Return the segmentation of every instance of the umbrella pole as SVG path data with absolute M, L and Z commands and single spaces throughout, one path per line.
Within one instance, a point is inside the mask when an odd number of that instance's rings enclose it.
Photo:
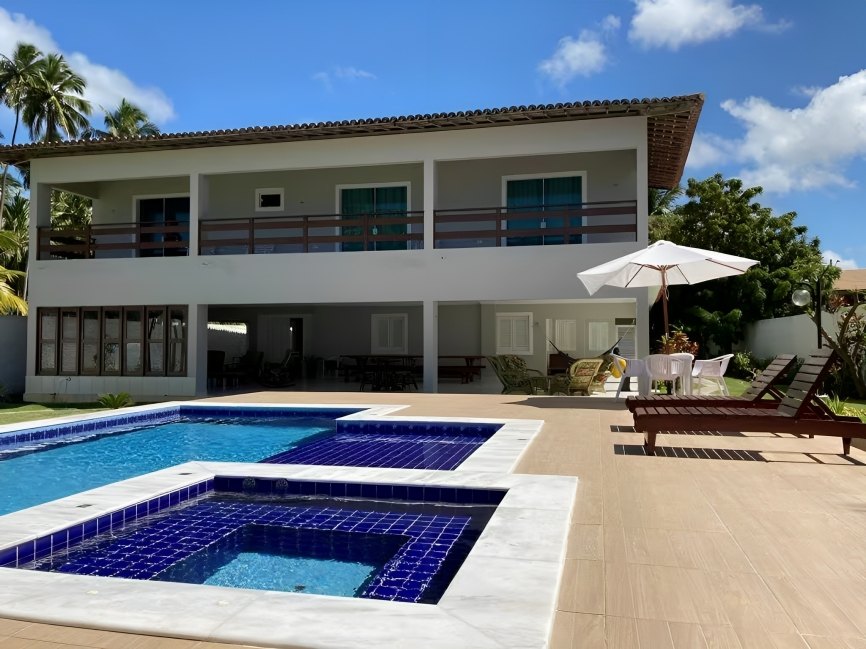
M 663 307 L 665 331 L 665 336 L 669 337 L 668 303 L 667 287 L 666 278 L 666 271 L 663 267 L 661 272 L 662 278 L 662 291 Z

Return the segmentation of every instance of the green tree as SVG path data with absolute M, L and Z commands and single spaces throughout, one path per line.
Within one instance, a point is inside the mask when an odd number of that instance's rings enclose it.
M 60 142 L 66 137 L 75 138 L 90 126 L 87 117 L 91 112 L 91 104 L 82 97 L 86 84 L 83 78 L 72 71 L 62 55 L 48 54 L 44 59 L 26 94 L 22 117 L 29 129 L 31 140 L 42 142 Z
M 669 190 L 654 188 L 649 188 L 648 199 L 649 231 L 651 241 L 669 240 L 671 229 L 677 218 L 677 200 L 682 197 L 685 189 L 679 185 Z
M 159 135 L 160 129 L 151 121 L 142 109 L 123 98 L 118 108 L 110 112 L 100 106 L 105 113 L 104 123 L 106 131 L 100 130 L 90 126 L 83 132 L 83 136 L 91 138 L 112 137 L 129 137 Z
M 6 106 L 13 110 L 15 117 L 13 132 L 10 144 L 14 146 L 20 121 L 21 113 L 25 105 L 30 90 L 43 62 L 42 52 L 31 44 L 17 43 L 11 57 L 0 54 L 0 94 Z M 2 183 L 0 187 L 0 230 L 3 226 L 8 176 L 8 163 L 3 169 Z
M 0 264 L 0 313 L 5 315 L 14 314 L 26 315 L 28 310 L 27 302 L 19 296 L 13 284 L 26 276 L 25 272 L 9 269 Z M 15 249 L 18 244 L 9 231 L 0 231 L 0 251 L 4 256 Z
M 51 219 L 52 227 L 56 229 L 78 229 L 91 223 L 92 217 L 92 199 L 63 191 L 54 191 L 52 195 L 51 208 Z
M 741 180 L 717 174 L 705 180 L 689 179 L 685 195 L 688 201 L 676 207 L 667 224 L 669 240 L 678 244 L 726 253 L 757 260 L 761 263 L 742 275 L 710 281 L 692 286 L 671 286 L 669 304 L 671 321 L 681 324 L 691 338 L 700 342 L 704 349 L 709 340 L 726 352 L 734 343 L 742 339 L 745 325 L 762 319 L 789 315 L 800 312 L 790 300 L 791 293 L 801 280 L 812 277 L 816 266 L 822 264 L 818 238 L 808 238 L 806 226 L 795 225 L 796 212 L 774 215 L 771 208 L 763 206 L 755 200 L 763 191 L 761 187 L 744 188 Z M 827 282 L 834 280 L 837 270 L 827 274 Z

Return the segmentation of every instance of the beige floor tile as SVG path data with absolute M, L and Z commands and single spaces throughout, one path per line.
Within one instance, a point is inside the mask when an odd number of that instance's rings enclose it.
M 597 614 L 605 614 L 605 598 L 604 594 L 605 582 L 603 562 L 566 559 L 560 591 L 558 609 L 564 611 Z
M 822 589 L 804 580 L 767 577 L 766 583 L 782 607 L 796 626 L 798 631 L 804 635 L 831 636 L 860 636 L 859 631 L 838 608 L 833 602 L 822 598 Z
M 633 593 L 635 616 L 644 619 L 667 620 L 663 601 L 660 592 L 660 585 L 654 566 L 639 564 L 630 564 L 629 573 Z
M 13 635 L 32 625 L 33 623 L 15 620 L 0 619 L 0 636 L 8 636 Z
M 802 635 L 794 633 L 778 634 L 771 633 L 770 636 L 775 646 L 775 649 L 810 649 L 805 639 Z
M 665 649 L 674 649 L 672 638 L 667 622 L 658 620 L 638 619 L 636 624 L 640 648 Z
M 732 626 L 721 626 L 703 625 L 701 626 L 708 649 L 743 649 L 735 631 Z
M 555 614 L 549 642 L 550 649 L 572 649 L 572 639 L 574 632 L 574 614 L 566 611 L 558 610 Z M 198 647 L 195 649 L 202 649 Z
M 848 649 L 845 642 L 841 639 L 830 637 L 808 635 L 804 637 L 807 642 L 810 649 Z
M 600 615 L 575 614 L 574 618 L 572 642 L 571 647 L 574 649 L 605 649 L 605 617 Z
M 605 619 L 605 632 L 606 646 L 610 649 L 639 649 L 640 646 L 638 638 L 635 619 L 627 618 L 607 616 Z
M 634 609 L 632 591 L 629 574 L 629 565 L 625 563 L 606 562 L 604 566 L 605 570 L 605 612 L 607 616 L 614 615 L 624 617 L 634 617 Z
M 696 624 L 692 624 L 669 622 L 668 625 L 670 631 L 674 649 L 707 649 L 707 643 L 700 625 Z
M 627 555 L 625 541 L 625 534 L 622 527 L 605 526 L 603 530 L 603 540 L 604 558 L 605 562 L 622 563 L 627 563 Z
M 102 649 L 131 649 L 141 643 L 145 636 L 110 632 L 90 629 L 80 629 L 64 626 L 41 624 L 33 624 L 15 634 L 18 637 L 88 647 L 96 647 Z
M 569 537 L 567 551 L 567 557 L 572 559 L 595 560 L 604 560 L 603 525 L 589 525 L 577 524 L 572 527 Z
M 693 587 L 684 569 L 665 566 L 654 566 L 653 570 L 658 582 L 658 594 L 665 612 L 665 619 L 669 621 L 691 623 L 701 623 L 701 619 L 696 610 L 692 598 Z

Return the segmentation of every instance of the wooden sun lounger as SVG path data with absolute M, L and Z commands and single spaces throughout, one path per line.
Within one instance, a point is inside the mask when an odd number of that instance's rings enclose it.
M 785 378 L 797 361 L 796 355 L 784 354 L 777 356 L 767 368 L 757 376 L 742 396 L 708 395 L 671 395 L 629 396 L 626 400 L 626 406 L 633 414 L 637 408 L 643 407 L 714 406 L 751 408 L 755 407 L 773 409 L 777 407 L 784 396 L 774 385 Z M 772 399 L 764 399 L 769 395 Z
M 769 432 L 808 436 L 820 435 L 841 437 L 843 442 L 843 454 L 849 454 L 851 438 L 866 438 L 866 426 L 859 418 L 838 416 L 834 414 L 827 408 L 819 410 L 812 405 L 816 393 L 837 357 L 832 351 L 824 358 L 809 357 L 795 377 L 788 391 L 775 410 L 729 406 L 670 406 L 662 405 L 639 407 L 634 412 L 635 431 L 644 433 L 647 455 L 654 455 L 657 434 L 669 431 Z

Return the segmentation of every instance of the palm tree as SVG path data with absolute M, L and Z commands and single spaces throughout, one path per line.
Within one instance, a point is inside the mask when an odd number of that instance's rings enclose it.
M 12 285 L 18 278 L 23 278 L 26 274 L 20 271 L 7 269 L 0 264 L 0 314 L 15 314 L 26 315 L 28 310 L 27 302 L 19 296 Z M 17 245 L 10 232 L 6 231 L 0 231 L 0 252 L 6 253 L 15 249 Z
M 18 43 L 10 57 L 0 54 L 0 93 L 3 97 L 3 101 L 15 114 L 14 128 L 10 144 L 14 146 L 22 110 L 33 79 L 38 72 L 43 60 L 41 51 L 31 44 Z M 6 199 L 6 191 L 8 171 L 8 164 L 5 164 L 0 189 L 0 227 L 2 229 Z
M 106 130 L 100 130 L 90 126 L 82 133 L 83 137 L 95 138 L 108 137 L 127 137 L 159 135 L 161 131 L 153 122 L 149 121 L 147 114 L 137 106 L 123 98 L 118 108 L 110 112 L 100 106 L 105 113 L 104 123 Z
M 90 103 L 82 97 L 86 84 L 83 78 L 73 72 L 62 55 L 48 54 L 45 58 L 26 95 L 23 118 L 29 129 L 31 140 L 42 142 L 60 142 L 66 137 L 77 137 L 90 126 L 87 117 L 92 111 Z

